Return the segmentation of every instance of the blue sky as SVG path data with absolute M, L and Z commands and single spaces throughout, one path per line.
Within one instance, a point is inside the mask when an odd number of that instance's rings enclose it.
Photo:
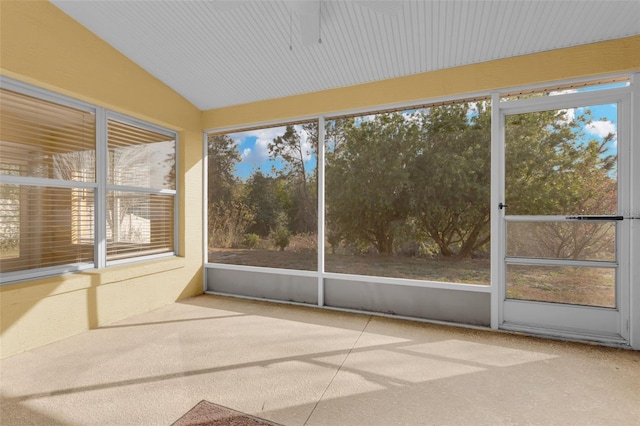
M 281 159 L 270 159 L 269 154 L 269 145 L 275 138 L 284 134 L 286 127 L 280 126 L 243 132 L 234 133 L 229 135 L 235 142 L 242 159 L 236 166 L 236 176 L 245 180 L 258 169 L 267 174 L 271 174 L 273 169 L 280 170 L 285 165 Z M 593 119 L 584 129 L 587 139 L 595 139 L 601 142 L 608 133 L 617 133 L 617 106 L 613 104 L 606 104 L 586 107 L 591 110 Z M 306 154 L 305 159 L 305 167 L 308 173 L 312 173 L 317 164 L 314 155 L 309 155 L 311 147 L 301 126 L 297 124 L 296 128 L 301 136 L 303 147 Z M 577 114 L 581 114 L 584 108 L 574 108 L 567 110 L 569 119 Z M 617 139 L 610 144 L 607 154 L 617 154 Z M 593 90 L 590 86 L 576 90 L 564 91 L 562 93 Z M 364 121 L 373 118 L 373 115 L 366 115 L 359 118 Z M 618 87 L 622 84 L 602 86 L 598 88 Z M 408 110 L 403 113 L 408 117 L 413 110 Z M 471 108 L 469 113 L 474 114 L 475 110 Z
M 581 115 L 585 113 L 587 109 L 591 112 L 592 121 L 584 126 L 584 143 L 590 140 L 596 140 L 600 142 L 610 133 L 614 134 L 613 140 L 608 143 L 605 155 L 617 155 L 617 135 L 618 129 L 617 104 L 603 104 L 601 105 L 594 105 L 576 108 L 567 110 L 568 119 L 572 118 L 576 115 Z
M 617 135 L 618 129 L 617 104 L 603 104 L 601 105 L 594 105 L 586 107 L 591 111 L 593 121 L 585 126 L 585 130 L 586 136 L 590 139 L 595 139 L 601 142 L 610 132 L 616 135 L 613 140 L 609 145 L 609 149 L 607 154 L 613 155 L 617 154 Z M 619 82 L 595 86 L 589 86 L 577 89 L 564 91 L 558 93 L 585 92 L 628 86 L 630 82 Z M 580 114 L 583 108 L 579 108 L 572 110 L 568 110 L 572 113 L 576 113 Z
M 280 126 L 230 134 L 229 135 L 235 142 L 242 159 L 236 166 L 235 171 L 236 176 L 245 180 L 257 170 L 261 170 L 264 174 L 272 174 L 272 169 L 281 170 L 284 166 L 284 162 L 279 159 L 271 159 L 269 156 L 269 145 L 276 137 L 284 135 L 286 128 L 285 126 Z M 307 135 L 302 129 L 302 125 L 296 125 L 295 128 L 301 136 L 302 145 L 304 153 L 311 153 L 311 146 L 307 139 Z M 308 173 L 312 173 L 316 165 L 316 158 L 309 154 L 305 156 L 305 167 Z

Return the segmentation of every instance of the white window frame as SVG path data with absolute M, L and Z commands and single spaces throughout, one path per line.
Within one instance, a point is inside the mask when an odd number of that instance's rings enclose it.
M 132 263 L 147 260 L 176 256 L 178 252 L 179 213 L 178 190 L 180 184 L 179 161 L 179 140 L 177 132 L 113 111 L 4 76 L 0 76 L 0 87 L 4 89 L 46 101 L 94 114 L 96 130 L 95 141 L 95 182 L 67 181 L 57 179 L 0 174 L 0 183 L 17 185 L 44 186 L 73 189 L 88 189 L 94 191 L 94 261 L 74 264 L 70 264 L 0 273 L 0 285 L 6 285 L 29 280 L 88 270 L 101 269 L 108 266 Z M 172 196 L 174 200 L 173 251 L 166 253 L 136 256 L 107 262 L 106 257 L 106 193 L 111 190 L 124 190 L 147 194 L 157 194 L 165 196 Z M 107 136 L 107 119 L 115 120 L 133 126 L 165 135 L 175 140 L 175 188 L 171 190 L 167 189 L 155 189 L 109 185 L 107 181 L 107 161 L 108 157 Z

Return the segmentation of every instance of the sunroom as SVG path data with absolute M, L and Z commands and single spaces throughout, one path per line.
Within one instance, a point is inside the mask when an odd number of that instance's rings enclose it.
M 433 2 L 429 1 L 305 2 L 78 2 L 59 0 L 48 2 L 2 2 L 2 129 L 0 135 L 2 357 L 8 356 L 189 297 L 206 293 L 490 329 L 497 329 L 640 349 L 640 188 L 640 5 L 636 2 Z

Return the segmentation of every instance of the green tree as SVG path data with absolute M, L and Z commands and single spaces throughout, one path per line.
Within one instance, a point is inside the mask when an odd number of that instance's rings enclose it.
M 268 237 L 275 229 L 279 227 L 282 215 L 286 215 L 286 207 L 290 203 L 283 178 L 266 175 L 258 169 L 247 181 L 248 194 L 247 199 L 249 205 L 255 213 L 253 223 L 249 228 L 248 231 L 256 234 L 263 238 Z
M 287 125 L 284 135 L 276 137 L 269 146 L 269 153 L 272 158 L 280 158 L 285 164 L 279 175 L 285 177 L 290 182 L 294 211 L 290 212 L 291 226 L 298 232 L 314 232 L 317 228 L 317 214 L 315 208 L 315 193 L 312 202 L 310 180 L 305 166 L 309 158 L 317 154 L 317 122 L 302 125 L 302 131 L 305 135 L 310 148 L 305 148 L 304 140 L 293 125 Z
M 514 115 L 508 117 L 506 124 L 506 200 L 509 205 L 509 214 L 528 215 L 552 215 L 585 214 L 596 211 L 602 211 L 602 204 L 599 200 L 603 195 L 597 181 L 610 179 L 616 163 L 616 156 L 606 154 L 614 136 L 610 135 L 600 142 L 593 139 L 588 141 L 583 128 L 592 121 L 591 113 L 587 110 L 571 118 L 566 110 L 556 110 Z M 610 206 L 608 213 L 615 213 L 616 206 Z M 583 204 L 588 200 L 593 200 L 589 205 Z
M 327 127 L 327 230 L 332 248 L 341 241 L 354 246 L 372 245 L 381 253 L 393 253 L 393 240 L 400 238 L 405 247 L 413 237 L 416 246 L 428 247 L 434 243 L 442 256 L 463 258 L 486 253 L 490 237 L 490 145 L 491 112 L 488 103 L 478 102 L 439 106 L 404 114 L 380 114 L 369 118 L 331 121 Z M 594 120 L 588 110 L 571 116 L 568 111 L 561 110 L 508 116 L 506 130 L 506 185 L 509 214 L 569 214 L 614 213 L 616 209 L 615 155 L 610 150 L 615 135 L 611 134 L 602 140 L 588 139 L 584 129 Z M 551 242 L 565 256 L 575 257 L 588 251 L 593 253 L 610 244 L 611 232 L 604 227 L 579 226 L 573 231 L 551 224 L 540 228 L 537 235 L 529 234 L 524 240 Z
M 208 172 L 207 181 L 208 194 L 207 198 L 208 214 L 208 229 L 210 244 L 221 247 L 232 247 L 241 243 L 248 228 L 253 221 L 254 213 L 247 203 L 247 189 L 234 174 L 235 167 L 241 158 L 234 141 L 227 135 L 215 135 L 208 138 Z
M 412 199 L 412 214 L 417 220 L 418 232 L 431 238 L 437 245 L 442 256 L 465 258 L 477 252 L 489 242 L 490 214 L 490 110 L 484 102 L 475 104 L 475 113 L 470 116 L 471 104 L 464 103 L 434 107 L 417 115 L 420 131 L 419 144 L 410 165 L 410 179 Z
M 509 214 L 528 215 L 552 215 L 615 214 L 617 210 L 617 188 L 616 169 L 617 155 L 612 148 L 616 134 L 610 133 L 601 140 L 589 139 L 584 128 L 593 122 L 591 111 L 587 109 L 570 115 L 568 110 L 547 111 L 509 116 L 506 125 L 506 196 Z M 547 222 L 532 226 L 521 226 L 510 233 L 511 250 L 536 256 L 577 259 L 587 257 L 613 256 L 614 229 L 607 224 L 585 222 L 577 223 Z
M 405 221 L 409 213 L 410 198 L 408 181 L 409 175 L 407 166 L 413 153 L 418 130 L 416 126 L 406 121 L 400 113 L 376 115 L 373 119 L 360 122 L 342 122 L 339 146 L 328 150 L 326 157 L 326 170 L 327 223 L 331 226 L 330 232 L 343 236 L 349 242 L 359 244 L 370 244 L 383 254 L 392 254 L 394 240 L 393 223 Z
M 209 137 L 208 144 L 208 202 L 210 205 L 215 202 L 224 201 L 229 201 L 232 197 L 233 188 L 239 183 L 234 174 L 235 166 L 242 159 L 234 141 L 227 135 L 214 135 Z

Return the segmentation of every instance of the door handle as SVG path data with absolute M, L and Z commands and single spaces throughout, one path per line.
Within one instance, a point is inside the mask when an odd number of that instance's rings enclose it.
M 603 221 L 621 221 L 625 218 L 619 214 L 619 216 L 615 215 L 579 215 L 577 216 L 567 216 L 566 219 L 571 220 L 575 220 L 596 221 L 598 220 Z

